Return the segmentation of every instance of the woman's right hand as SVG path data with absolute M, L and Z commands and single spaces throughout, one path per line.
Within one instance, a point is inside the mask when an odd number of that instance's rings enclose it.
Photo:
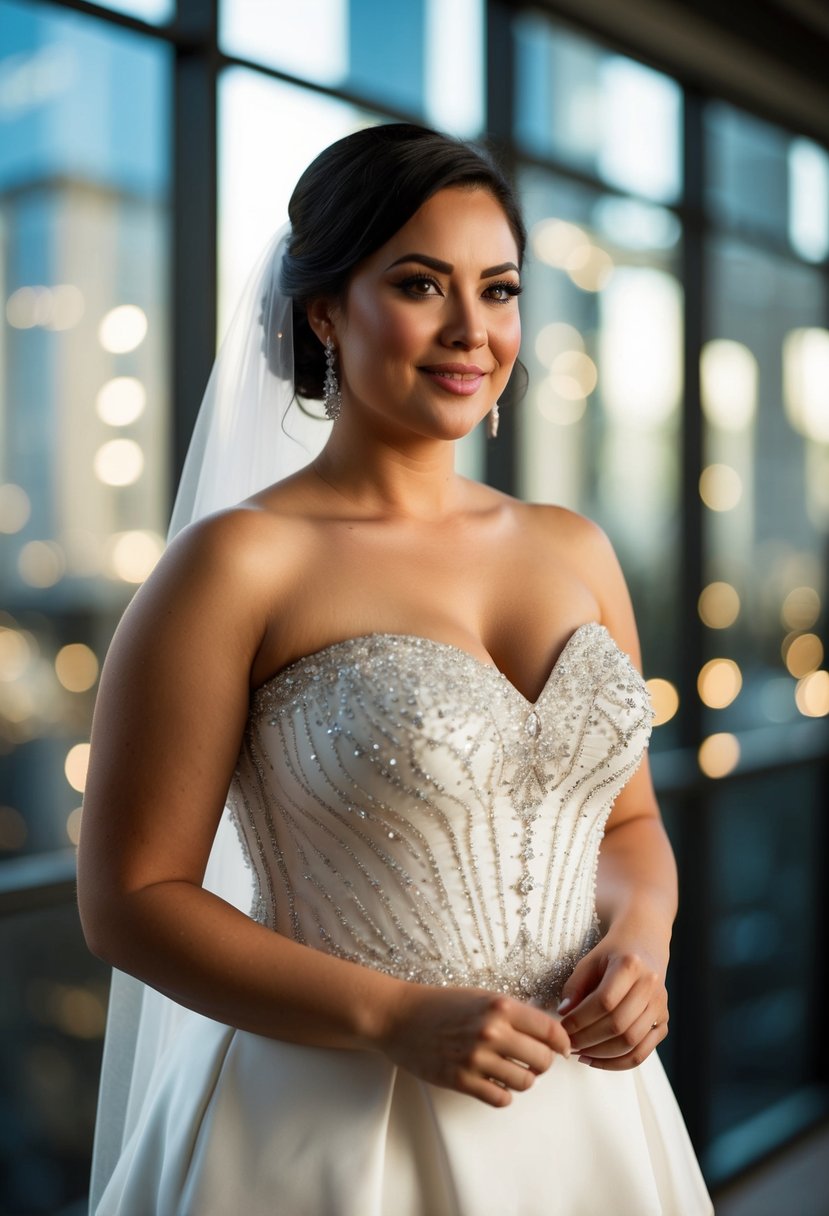
M 427 1082 L 469 1095 L 495 1107 L 505 1107 L 512 1101 L 512 1091 L 523 1092 L 530 1088 L 536 1077 L 550 1068 L 557 1053 L 570 1056 L 570 1040 L 559 1020 L 548 1012 L 502 994 L 477 989 L 430 986 L 402 981 L 376 1044 L 390 1060 Z

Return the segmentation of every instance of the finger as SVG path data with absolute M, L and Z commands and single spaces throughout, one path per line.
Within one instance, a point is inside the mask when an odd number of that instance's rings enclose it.
M 566 1056 L 570 1054 L 570 1036 L 560 1020 L 544 1010 L 516 1001 L 512 1001 L 509 1008 L 504 1011 L 509 1022 L 517 1030 L 560 1053 Z
M 623 1034 L 611 1037 L 588 1048 L 584 1049 L 584 1053 L 592 1057 L 609 1058 L 617 1057 L 627 1054 L 638 1046 L 653 1031 L 661 1025 L 665 1025 L 665 1034 L 667 1034 L 667 1014 L 658 1018 L 652 1008 L 645 1010 L 642 1016 L 635 1021 Z
M 474 1068 L 480 1075 L 505 1087 L 516 1092 L 524 1092 L 532 1087 L 537 1075 L 529 1068 L 511 1059 L 507 1059 L 497 1053 L 486 1053 L 482 1053 L 476 1058 Z
M 580 1061 L 592 1067 L 610 1071 L 624 1071 L 638 1066 L 646 1059 L 667 1034 L 667 1028 L 665 1024 L 660 1024 L 649 1030 L 644 1039 L 633 1049 L 622 1055 L 610 1058 L 603 1058 L 593 1054 L 578 1056 Z
M 576 1051 L 581 1051 L 619 1036 L 627 1035 L 635 1024 L 640 1023 L 644 1032 L 658 1015 L 652 1011 L 650 1018 L 645 1017 L 649 1008 L 654 1011 L 657 1005 L 649 984 L 637 982 L 617 1007 L 599 1016 L 597 1020 L 577 1031 L 572 1031 L 570 1035 L 572 1048 Z M 665 1014 L 666 1010 L 662 1010 L 660 1020 Z M 634 1044 L 629 1042 L 628 1048 Z
M 528 1068 L 537 1076 L 545 1072 L 553 1065 L 556 1052 L 549 1044 L 540 1042 L 536 1039 L 513 1030 L 507 1030 L 497 1043 L 491 1042 L 500 1055 L 507 1059 L 511 1059 Z
M 475 1098 L 493 1107 L 502 1108 L 512 1104 L 512 1095 L 507 1088 L 475 1073 L 470 1072 L 463 1077 L 457 1086 L 459 1092 Z
M 564 1017 L 563 1024 L 569 1035 L 574 1038 L 578 1032 L 608 1016 L 622 1003 L 635 986 L 640 986 L 648 995 L 647 999 L 652 1000 L 657 990 L 665 987 L 656 972 L 644 969 L 640 960 L 635 955 L 625 955 L 611 965 L 596 989 L 582 1000 L 578 1007 Z

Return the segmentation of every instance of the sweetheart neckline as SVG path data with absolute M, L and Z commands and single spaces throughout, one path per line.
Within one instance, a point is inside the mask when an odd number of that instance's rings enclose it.
M 374 631 L 334 641 L 294 660 L 279 670 L 251 691 L 250 698 L 252 704 L 272 685 L 303 666 L 346 646 L 383 640 L 400 641 L 434 648 L 461 656 L 480 670 L 490 672 L 508 687 L 518 699 L 532 711 L 537 708 L 551 685 L 569 649 L 583 632 L 593 627 L 603 631 L 608 638 L 613 641 L 606 627 L 599 621 L 591 620 L 582 623 L 573 630 L 552 666 L 536 699 L 532 700 L 526 697 L 494 662 L 487 662 L 464 648 L 451 643 L 416 634 L 384 631 Z

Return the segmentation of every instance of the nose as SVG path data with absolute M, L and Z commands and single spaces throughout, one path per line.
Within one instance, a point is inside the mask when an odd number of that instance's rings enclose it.
M 480 302 L 476 299 L 466 299 L 458 296 L 452 301 L 443 329 L 443 341 L 445 345 L 457 349 L 471 350 L 479 348 L 487 343 L 487 331 L 480 310 Z

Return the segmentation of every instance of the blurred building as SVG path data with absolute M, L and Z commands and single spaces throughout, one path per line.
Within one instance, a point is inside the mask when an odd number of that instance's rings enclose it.
M 829 1113 L 829 1070 L 820 1022 L 826 990 L 827 760 L 829 756 L 829 673 L 826 660 L 829 479 L 829 13 L 817 0 L 685 0 L 303 0 L 122 0 L 109 4 L 0 0 L 0 960 L 0 1214 L 80 1212 L 86 1188 L 108 975 L 84 950 L 74 904 L 73 870 L 96 679 L 118 617 L 162 551 L 172 491 L 216 344 L 250 263 L 280 222 L 297 175 L 325 144 L 363 125 L 406 118 L 489 142 L 520 187 L 531 237 L 522 306 L 529 393 L 504 409 L 496 446 L 476 434 L 460 445 L 463 469 L 523 497 L 566 504 L 599 520 L 616 544 L 634 596 L 658 723 L 651 750 L 661 801 L 680 864 L 682 906 L 674 940 L 671 1035 L 660 1048 L 712 1187 L 726 1181 Z

